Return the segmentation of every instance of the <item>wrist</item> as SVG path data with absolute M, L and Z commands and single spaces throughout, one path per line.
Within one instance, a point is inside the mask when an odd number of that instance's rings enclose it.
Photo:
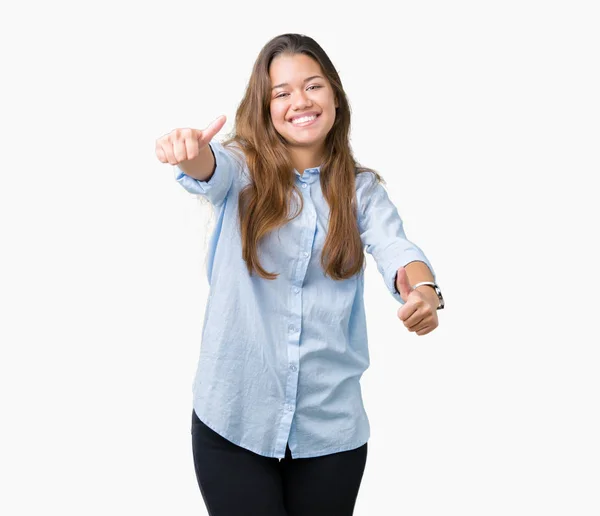
M 422 285 L 415 289 L 423 294 L 426 299 L 435 310 L 440 304 L 438 296 L 434 288 L 430 285 Z

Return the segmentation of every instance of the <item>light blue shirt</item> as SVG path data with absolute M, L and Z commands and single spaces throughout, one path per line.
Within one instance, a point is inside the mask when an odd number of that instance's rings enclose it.
M 193 408 L 200 419 L 218 434 L 237 445 L 266 457 L 283 458 L 288 443 L 293 458 L 314 457 L 359 448 L 370 438 L 370 426 L 361 395 L 360 377 L 370 364 L 364 303 L 364 270 L 349 279 L 337 281 L 325 276 L 320 261 L 328 227 L 329 209 L 320 186 L 320 167 L 306 169 L 302 176 L 295 170 L 295 180 L 304 199 L 304 209 L 298 217 L 267 236 L 259 245 L 258 255 L 264 270 L 280 274 L 275 280 L 266 280 L 254 273 L 251 278 L 243 260 L 238 215 L 238 196 L 241 188 L 250 182 L 247 166 L 235 153 L 213 140 L 210 144 L 216 158 L 216 170 L 208 182 L 199 181 L 184 174 L 178 166 L 174 168 L 176 180 L 190 193 L 205 196 L 215 209 L 216 225 L 209 244 L 207 269 L 209 292 L 204 319 L 199 360 L 193 386 Z M 401 217 L 382 185 L 375 182 L 373 174 L 366 172 L 356 177 L 359 234 L 367 252 L 372 255 L 390 293 L 400 304 L 405 303 L 395 289 L 394 278 L 398 268 L 416 260 L 427 264 L 435 278 L 434 271 L 422 250 L 406 238 Z

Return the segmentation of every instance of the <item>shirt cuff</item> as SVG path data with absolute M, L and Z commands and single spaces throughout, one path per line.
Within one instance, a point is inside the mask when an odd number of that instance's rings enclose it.
M 174 167 L 175 180 L 185 189 L 192 194 L 201 195 L 205 197 L 216 206 L 220 205 L 224 200 L 231 187 L 236 167 L 231 157 L 220 143 L 214 140 L 208 143 L 215 160 L 215 169 L 212 175 L 208 181 L 201 181 L 186 175 L 184 171 L 178 166 Z
M 437 283 L 435 271 L 429 261 L 425 256 L 425 255 L 416 251 L 402 254 L 402 260 L 397 260 L 386 265 L 381 272 L 384 278 L 386 286 L 393 297 L 401 304 L 405 303 L 400 294 L 396 289 L 396 277 L 397 271 L 400 267 L 404 267 L 408 264 L 414 261 L 419 261 L 423 262 L 427 265 L 431 272 L 435 282 Z

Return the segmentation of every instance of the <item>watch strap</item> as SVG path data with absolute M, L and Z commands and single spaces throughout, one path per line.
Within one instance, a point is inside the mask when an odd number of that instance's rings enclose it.
M 439 305 L 437 308 L 437 310 L 443 309 L 445 304 L 441 291 L 436 283 L 427 281 L 423 281 L 425 282 L 420 282 L 416 284 L 411 287 L 411 290 L 414 290 L 420 286 L 426 285 L 431 286 L 435 290 L 439 300 Z

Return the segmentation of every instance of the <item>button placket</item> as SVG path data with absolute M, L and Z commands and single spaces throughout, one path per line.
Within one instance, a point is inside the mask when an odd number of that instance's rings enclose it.
M 309 228 L 315 224 L 314 212 L 310 209 L 313 205 L 310 188 L 312 178 L 308 177 L 308 182 L 299 181 L 306 192 L 302 194 L 308 207 L 308 217 L 304 220 L 303 227 L 307 226 L 298 242 L 298 251 L 296 255 L 296 262 L 295 273 L 291 279 L 290 313 L 293 323 L 288 321 L 288 334 L 287 338 L 288 352 L 288 369 L 286 381 L 286 396 L 284 410 L 286 415 L 283 419 L 287 424 L 291 424 L 296 406 L 298 391 L 300 360 L 300 343 L 302 331 L 302 297 L 303 287 L 311 255 L 311 251 L 314 238 L 314 229 Z M 282 429 L 282 437 L 287 435 Z

